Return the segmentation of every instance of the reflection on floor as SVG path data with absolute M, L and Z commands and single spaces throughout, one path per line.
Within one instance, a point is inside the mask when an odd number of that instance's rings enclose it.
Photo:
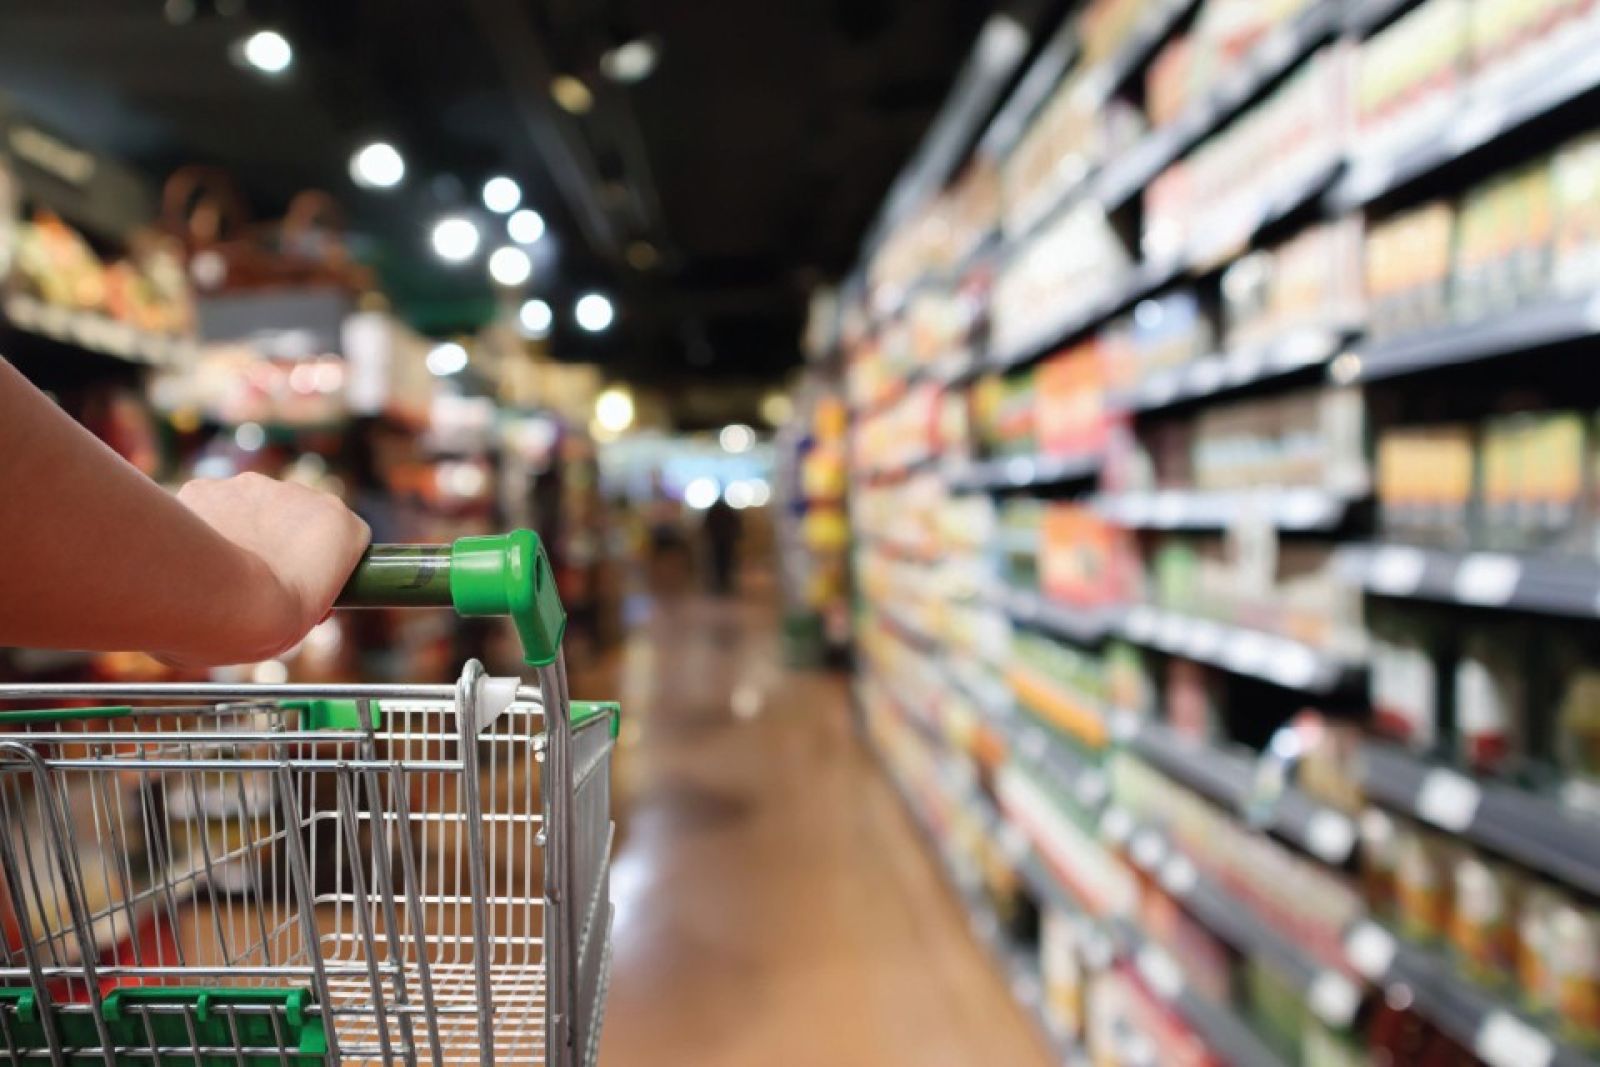
M 616 774 L 620 843 L 614 869 L 617 945 L 601 1062 L 604 1067 L 810 1065 L 896 1067 L 1043 1066 L 1044 1048 L 979 947 L 908 818 L 852 729 L 843 678 L 783 669 L 771 597 L 728 603 L 690 596 L 657 605 L 653 618 L 634 634 L 612 669 L 574 680 L 577 696 L 622 696 L 626 725 Z

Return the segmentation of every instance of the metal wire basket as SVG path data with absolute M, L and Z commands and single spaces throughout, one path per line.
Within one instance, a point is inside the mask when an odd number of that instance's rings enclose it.
M 617 705 L 570 702 L 559 645 L 564 621 L 537 538 L 518 534 L 465 540 L 449 548 L 385 546 L 371 550 L 342 599 L 349 607 L 450 602 L 464 614 L 512 614 L 538 676 L 536 689 L 467 663 L 455 686 L 45 685 L 0 687 L 0 699 L 40 704 L 89 699 L 95 706 L 0 711 L 0 1040 L 9 1063 L 288 1066 L 317 1062 L 591 1064 L 596 1060 L 609 960 L 609 759 L 619 722 Z

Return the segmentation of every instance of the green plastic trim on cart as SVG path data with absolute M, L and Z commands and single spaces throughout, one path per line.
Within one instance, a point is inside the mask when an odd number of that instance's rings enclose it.
M 351 730 L 380 729 L 382 722 L 382 712 L 376 701 L 367 701 L 370 712 L 370 724 L 365 724 L 361 721 L 359 700 L 344 698 L 280 700 L 277 705 L 283 709 L 301 712 L 301 729 L 311 731 L 336 730 Z
M 566 613 L 557 592 L 547 555 L 539 535 L 523 528 L 506 534 L 458 539 L 451 547 L 449 577 L 452 604 L 462 616 L 509 616 L 517 630 L 527 664 L 537 667 L 547 666 L 556 660 L 566 624 Z
M 116 1062 L 169 1067 L 200 1064 L 204 1067 L 236 1067 L 242 1060 L 233 1050 L 237 1048 L 271 1050 L 243 1055 L 242 1062 L 250 1067 L 272 1067 L 284 1063 L 277 1050 L 281 1048 L 289 1063 L 301 1067 L 324 1063 L 328 1049 L 324 1019 L 306 1014 L 313 1001 L 308 989 L 173 987 L 146 986 L 117 989 L 102 998 L 101 1007 L 109 1035 L 118 1048 Z M 19 1053 L 48 1048 L 36 992 L 28 987 L 0 988 L 0 1012 L 13 1012 L 6 1022 Z M 87 1011 L 55 1012 L 56 1036 L 69 1052 L 68 1063 L 104 1063 L 93 1017 Z M 152 1034 L 158 1048 L 191 1049 L 196 1041 L 203 1047 L 226 1050 L 199 1055 L 184 1051 L 151 1056 Z M 253 1011 L 234 1014 L 231 1007 L 280 1009 L 275 1013 Z
M 573 700 L 571 704 L 570 720 L 574 728 L 579 728 L 602 716 L 610 716 L 609 731 L 613 741 L 619 737 L 621 711 L 620 704 L 616 702 L 598 702 Z
M 134 712 L 131 706 L 104 706 L 100 707 L 73 707 L 42 709 L 20 709 L 0 711 L 0 725 L 73 721 L 83 719 L 110 719 L 128 717 Z

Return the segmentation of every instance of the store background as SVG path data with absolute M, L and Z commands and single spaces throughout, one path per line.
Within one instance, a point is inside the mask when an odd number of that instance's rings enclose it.
M 619 760 L 618 958 L 605 1062 L 1057 1063 L 1540 1067 L 1600 1061 L 1600 381 L 1584 364 L 1600 330 L 1600 4 L 1584 0 L 1103 0 L 1080 3 L 279 3 L 0 3 L 0 352 L 112 447 L 163 484 L 253 469 L 343 494 L 387 541 L 439 541 L 518 524 L 546 535 L 569 609 L 577 693 L 622 696 L 628 719 Z M 510 670 L 516 651 L 504 630 L 424 615 L 376 613 L 334 617 L 286 657 L 228 673 L 258 681 L 447 680 L 468 654 Z M 173 678 L 146 656 L 0 651 L 0 678 Z M 716 590 L 716 525 L 739 526 L 735 591 Z

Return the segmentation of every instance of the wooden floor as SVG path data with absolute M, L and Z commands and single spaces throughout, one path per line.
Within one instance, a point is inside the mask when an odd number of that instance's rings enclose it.
M 621 696 L 626 720 L 616 774 L 620 843 L 614 869 L 617 944 L 601 1062 L 604 1067 L 813 1067 L 967 1067 L 1044 1067 L 1043 1045 L 975 940 L 907 816 L 852 728 L 844 680 L 837 675 L 783 670 L 771 597 L 732 603 L 691 596 L 658 605 L 609 670 L 574 679 L 575 696 Z

